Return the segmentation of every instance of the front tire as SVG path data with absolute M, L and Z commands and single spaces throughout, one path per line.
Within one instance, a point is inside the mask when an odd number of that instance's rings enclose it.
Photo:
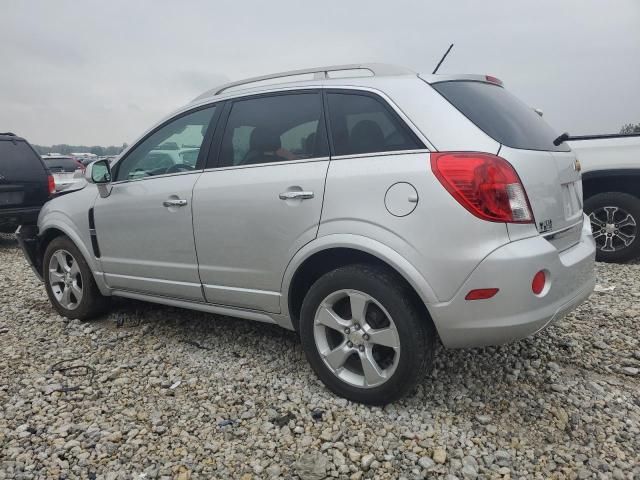
M 397 275 L 385 269 L 368 265 L 351 265 L 336 269 L 324 275 L 311 286 L 303 302 L 300 319 L 300 337 L 308 360 L 316 374 L 330 390 L 343 397 L 361 403 L 383 406 L 401 397 L 414 387 L 421 375 L 431 369 L 435 347 L 435 331 L 429 318 L 424 318 L 415 295 Z
M 82 254 L 73 242 L 67 236 L 60 236 L 52 240 L 48 245 L 45 251 L 43 265 L 43 274 L 46 291 L 53 306 L 59 314 L 70 319 L 88 320 L 105 312 L 107 308 L 109 299 L 101 294 L 96 284 L 92 273 Z
M 630 194 L 619 192 L 605 192 L 594 196 L 587 199 L 584 205 L 584 209 L 589 216 L 592 225 L 593 233 L 597 248 L 596 260 L 606 262 L 624 262 L 640 256 L 640 199 Z

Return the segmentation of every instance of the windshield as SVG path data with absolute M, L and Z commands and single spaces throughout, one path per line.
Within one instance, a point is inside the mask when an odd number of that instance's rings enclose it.
M 443 96 L 471 121 L 488 135 L 500 143 L 513 148 L 531 150 L 556 151 L 570 151 L 566 142 L 556 147 L 552 142 L 560 135 L 552 129 L 540 115 L 516 97 L 500 86 L 476 81 L 447 81 L 439 83 L 432 84 L 433 88 Z

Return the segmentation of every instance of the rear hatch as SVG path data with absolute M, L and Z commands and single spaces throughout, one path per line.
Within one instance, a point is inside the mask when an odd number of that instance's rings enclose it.
M 46 157 L 46 156 L 42 158 L 45 162 L 45 164 L 51 173 L 57 174 L 62 173 L 69 173 L 73 174 L 79 167 L 79 165 L 77 161 L 70 157 Z
M 38 155 L 24 139 L 11 135 L 0 134 L 0 216 L 3 211 L 22 208 L 42 206 L 49 199 L 48 174 Z
M 43 157 L 45 164 L 49 170 L 54 176 L 57 190 L 63 189 L 67 185 L 75 181 L 75 172 L 79 168 L 79 163 L 74 159 L 70 157 L 63 157 Z
M 501 145 L 498 155 L 510 162 L 517 172 L 525 188 L 533 212 L 536 229 L 560 251 L 579 243 L 583 221 L 581 176 L 575 155 L 565 142 L 557 146 L 552 142 L 559 136 L 536 112 L 502 87 L 498 80 L 484 81 L 464 79 L 433 82 L 432 86 L 472 122 Z

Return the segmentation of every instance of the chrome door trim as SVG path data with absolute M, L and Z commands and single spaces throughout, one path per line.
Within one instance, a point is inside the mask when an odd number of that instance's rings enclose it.
M 249 168 L 253 168 L 273 166 L 294 164 L 327 161 L 331 160 L 329 156 L 321 157 L 306 159 L 291 160 L 285 161 L 263 163 L 247 165 L 243 165 L 220 167 L 214 167 L 206 168 L 203 172 L 217 171 L 234 170 Z
M 179 285 L 186 286 L 202 288 L 200 283 L 187 282 L 181 281 L 166 280 L 158 278 L 152 277 L 144 277 L 128 275 L 108 273 L 103 273 L 107 277 L 115 277 L 123 279 L 129 279 L 134 280 L 145 281 L 154 283 L 158 283 L 170 285 Z
M 142 181 L 146 181 L 161 178 L 183 175 L 200 174 L 205 170 L 203 169 L 198 169 L 196 170 L 192 170 L 188 171 L 171 173 L 167 174 L 158 175 L 143 177 L 136 179 L 115 181 L 110 183 L 112 186 L 137 182 Z
M 262 290 L 237 287 L 224 286 L 220 285 L 203 284 L 203 287 L 212 289 L 221 290 L 233 291 L 237 292 L 250 293 L 264 295 L 279 297 L 282 296 L 280 292 Z
M 371 152 L 367 153 L 353 154 L 333 156 L 332 160 L 352 159 L 357 158 L 377 157 L 382 156 L 404 155 L 411 154 L 418 154 L 423 153 L 427 154 L 432 153 L 427 149 L 414 149 L 412 150 L 386 151 L 378 152 Z

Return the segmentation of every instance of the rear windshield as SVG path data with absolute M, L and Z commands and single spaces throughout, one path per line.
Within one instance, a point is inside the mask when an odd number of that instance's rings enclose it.
M 433 88 L 443 96 L 477 126 L 495 140 L 509 147 L 520 149 L 552 151 L 569 151 L 569 146 L 565 143 L 558 146 L 553 145 L 553 140 L 559 136 L 536 112 L 502 87 L 492 84 L 474 81 L 449 81 L 432 84 Z
M 27 143 L 21 140 L 12 141 L 10 140 L 0 140 L 0 177 L 10 180 L 29 178 L 33 177 L 35 171 L 44 174 L 44 170 L 38 156 Z
M 75 171 L 78 167 L 77 163 L 74 159 L 70 158 L 44 158 L 46 166 L 51 170 Z

